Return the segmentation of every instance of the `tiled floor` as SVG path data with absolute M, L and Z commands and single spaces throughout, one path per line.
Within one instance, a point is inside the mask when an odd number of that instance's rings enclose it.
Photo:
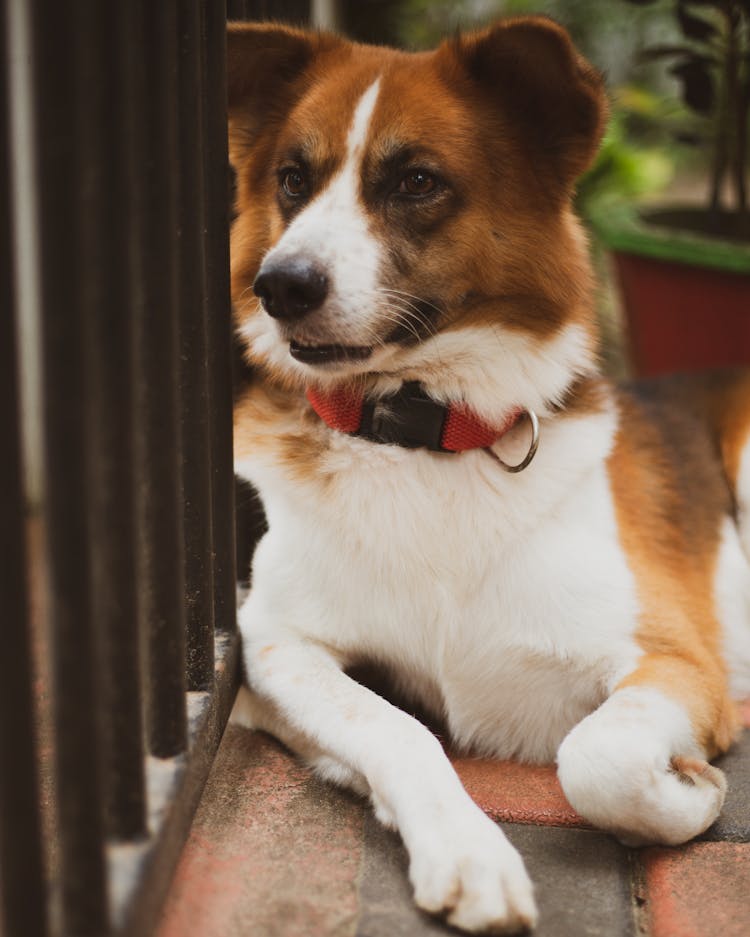
M 174 881 L 157 937 L 416 937 L 457 932 L 413 908 L 406 873 L 406 855 L 397 836 L 382 829 L 360 799 L 319 782 L 273 739 L 235 726 L 229 726 Z M 750 936 L 750 730 L 722 763 L 730 784 L 723 816 L 700 841 L 675 849 L 628 850 L 608 836 L 588 828 L 566 802 L 552 768 L 532 768 L 513 764 L 458 758 L 456 767 L 470 793 L 488 814 L 500 822 L 525 859 L 535 884 L 542 916 L 536 937 L 746 937 Z

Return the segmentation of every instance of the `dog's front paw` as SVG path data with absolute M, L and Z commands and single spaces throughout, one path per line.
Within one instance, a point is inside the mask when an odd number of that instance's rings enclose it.
M 666 743 L 654 730 L 650 735 L 646 727 L 637 734 L 629 731 L 627 720 L 605 719 L 604 707 L 573 728 L 558 750 L 558 774 L 564 793 L 575 810 L 595 825 L 611 832 L 629 847 L 651 844 L 679 845 L 704 832 L 717 817 L 723 804 L 726 791 L 726 781 L 721 771 L 696 756 L 672 756 Z
M 428 829 L 419 848 L 412 850 L 410 873 L 417 905 L 430 913 L 445 913 L 450 924 L 468 932 L 516 933 L 533 927 L 538 919 L 532 885 L 520 856 L 498 827 L 484 815 L 480 814 L 469 821 Z

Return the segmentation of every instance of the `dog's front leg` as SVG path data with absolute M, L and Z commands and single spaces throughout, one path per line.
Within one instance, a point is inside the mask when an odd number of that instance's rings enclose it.
M 280 733 L 294 747 L 295 738 L 304 739 L 302 755 L 319 750 L 366 780 L 375 802 L 399 829 L 410 857 L 410 875 L 417 905 L 433 913 L 447 912 L 451 924 L 469 931 L 514 932 L 533 925 L 537 916 L 530 882 L 520 857 L 499 829 L 468 797 L 436 738 L 417 721 L 347 676 L 333 655 L 320 646 L 297 637 L 259 632 L 256 624 L 245 633 L 245 658 L 249 682 L 254 692 L 267 701 L 288 727 Z

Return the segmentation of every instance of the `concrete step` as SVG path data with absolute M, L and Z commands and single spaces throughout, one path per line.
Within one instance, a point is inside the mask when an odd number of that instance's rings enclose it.
M 273 738 L 232 725 L 227 729 L 167 900 L 158 937 L 403 937 L 458 933 L 443 923 L 414 908 L 406 873 L 407 857 L 398 837 L 380 827 L 363 800 L 319 781 Z M 535 884 L 541 915 L 536 937 L 748 937 L 750 933 L 750 730 L 737 745 L 720 763 L 728 775 L 729 791 L 723 816 L 699 841 L 674 849 L 628 850 L 611 837 L 589 828 L 567 804 L 552 768 L 464 758 L 453 761 L 475 802 L 500 823 L 524 857 Z M 750 708 L 744 710 L 750 727 Z

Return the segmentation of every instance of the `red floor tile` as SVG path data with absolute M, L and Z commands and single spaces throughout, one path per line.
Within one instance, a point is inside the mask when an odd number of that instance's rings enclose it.
M 499 821 L 569 827 L 588 827 L 586 823 L 567 802 L 557 779 L 555 766 L 532 766 L 509 762 L 499 762 L 486 759 L 457 758 L 452 761 L 466 789 L 478 805 L 493 818 Z
M 357 919 L 357 883 L 361 860 L 364 810 L 359 802 L 314 779 L 308 771 L 266 735 L 229 726 L 172 883 L 157 937 L 234 937 L 245 933 L 272 937 L 295 934 L 304 937 L 349 937 Z
M 750 699 L 746 699 L 740 703 L 740 712 L 742 721 L 745 727 L 750 728 Z
M 642 854 L 645 870 L 646 915 L 650 925 L 650 937 L 746 937 L 750 932 L 750 843 L 692 843 L 679 849 L 656 848 L 645 850 Z

